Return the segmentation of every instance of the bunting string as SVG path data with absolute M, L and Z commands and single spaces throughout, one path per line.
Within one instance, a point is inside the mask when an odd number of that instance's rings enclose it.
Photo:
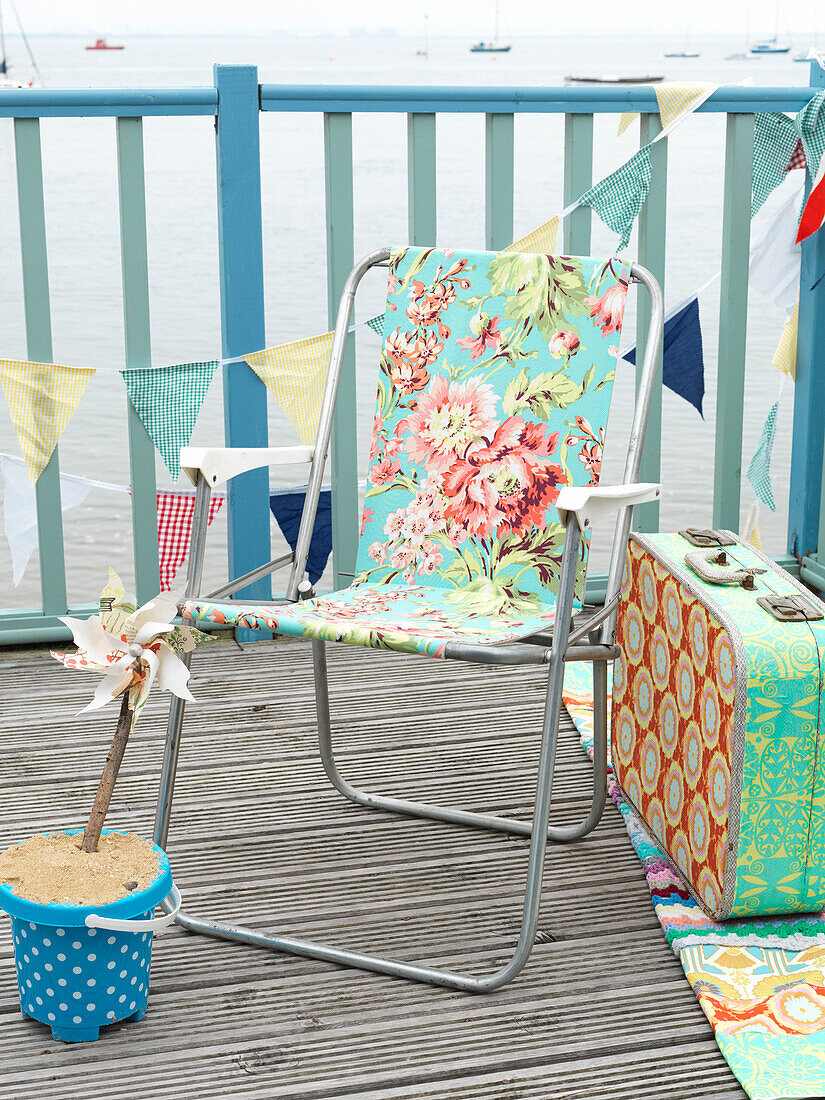
M 179 452 L 189 441 L 201 406 L 218 365 L 246 364 L 258 374 L 291 419 L 304 443 L 311 443 L 315 435 L 333 335 L 329 332 L 228 358 L 149 368 L 119 369 L 131 401 L 171 474 L 179 477 Z M 556 215 L 509 246 L 508 251 L 555 252 L 561 220 L 579 206 L 590 206 L 620 238 L 619 250 L 624 249 L 651 185 L 651 146 L 685 121 L 720 85 L 679 83 L 655 86 L 662 129 L 653 141 Z M 94 373 L 113 373 L 112 368 L 94 369 L 0 358 L 0 377 L 32 484 L 37 481 Z M 752 213 L 756 213 L 790 170 L 805 166 L 812 175 L 825 160 L 825 90 L 815 94 L 795 118 L 763 112 L 755 115 Z M 704 371 L 698 301 L 702 288 L 668 313 L 665 337 L 665 384 L 701 411 L 704 391 Z M 751 281 L 755 287 L 790 311 L 798 293 L 799 253 L 788 233 L 797 214 L 790 198 L 751 250 Z M 773 360 L 778 369 L 792 374 L 797 316 L 795 311 L 789 318 Z M 353 325 L 350 331 L 365 325 L 383 339 L 383 317 L 379 315 Z M 825 181 L 811 193 L 825 212 Z M 806 223 L 817 229 L 822 220 L 818 208 Z M 627 126 L 630 116 L 623 116 L 620 125 Z

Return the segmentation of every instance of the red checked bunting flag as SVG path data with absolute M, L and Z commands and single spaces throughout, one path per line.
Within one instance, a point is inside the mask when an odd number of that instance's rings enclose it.
M 161 591 L 170 591 L 174 577 L 188 554 L 190 545 L 195 499 L 194 493 L 180 492 L 157 492 L 157 514 L 160 580 Z M 208 522 L 210 525 L 225 500 L 225 494 L 213 493 L 211 497 Z

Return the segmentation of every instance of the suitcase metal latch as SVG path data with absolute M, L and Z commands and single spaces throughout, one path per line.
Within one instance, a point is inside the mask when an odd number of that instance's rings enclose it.
M 728 535 L 714 529 L 688 528 L 677 532 L 694 546 L 705 548 L 721 546 L 735 545 L 735 540 Z
M 772 615 L 779 622 L 795 622 L 818 621 L 825 618 L 825 613 L 811 601 L 800 595 L 782 595 L 773 594 L 758 598 L 757 603 Z

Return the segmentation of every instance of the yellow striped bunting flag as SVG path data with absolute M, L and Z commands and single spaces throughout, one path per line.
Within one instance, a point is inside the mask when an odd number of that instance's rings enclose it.
M 719 84 L 705 83 L 669 82 L 657 85 L 646 85 L 654 88 L 659 110 L 661 126 L 663 131 L 680 116 L 693 111 L 718 88 Z M 639 113 L 625 112 L 620 115 L 618 131 L 619 137 L 637 117 Z
M 559 216 L 554 216 L 545 223 L 507 247 L 504 251 L 509 252 L 530 253 L 550 255 L 555 253 L 559 224 Z
M 333 332 L 323 334 L 245 355 L 244 359 L 262 380 L 294 424 L 303 443 L 310 446 L 315 439 L 333 342 Z
M 799 300 L 797 299 L 793 312 L 786 322 L 771 362 L 774 367 L 781 372 L 795 379 L 798 322 Z
M 30 479 L 34 484 L 45 468 L 89 381 L 96 371 L 90 368 L 75 368 L 49 363 L 0 359 L 0 380 L 10 411 Z
M 625 112 L 620 115 L 617 136 L 621 136 L 634 120 L 639 117 L 638 113 L 630 112 Z
M 658 105 L 662 129 L 665 129 L 681 115 L 693 111 L 717 89 L 718 85 L 713 83 L 665 83 L 654 86 Z

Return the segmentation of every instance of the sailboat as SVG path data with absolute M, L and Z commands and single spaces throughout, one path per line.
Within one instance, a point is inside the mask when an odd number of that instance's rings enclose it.
M 511 44 L 503 45 L 499 43 L 500 5 L 500 0 L 494 0 L 494 37 L 490 42 L 481 41 L 475 44 L 470 47 L 470 52 L 481 53 L 508 53 L 511 49 Z
M 34 86 L 38 83 L 42 84 L 42 78 L 13 0 L 9 0 L 17 23 L 19 32 L 26 47 L 36 77 L 26 81 L 14 78 L 9 73 L 9 65 L 6 53 L 3 18 L 2 0 L 0 0 L 0 90 Z
M 690 24 L 689 13 L 686 13 L 685 42 L 684 49 L 665 52 L 664 55 L 667 58 L 675 58 L 690 59 L 699 57 L 700 53 L 691 48 Z
M 780 6 L 779 0 L 777 0 L 776 9 L 776 18 L 774 34 L 768 38 L 751 46 L 751 53 L 756 55 L 769 54 L 786 54 L 790 52 L 790 45 L 780 45 L 779 40 Z
M 424 41 L 423 48 L 416 49 L 416 56 L 427 58 L 429 57 L 429 45 L 428 22 L 428 15 L 424 14 Z

